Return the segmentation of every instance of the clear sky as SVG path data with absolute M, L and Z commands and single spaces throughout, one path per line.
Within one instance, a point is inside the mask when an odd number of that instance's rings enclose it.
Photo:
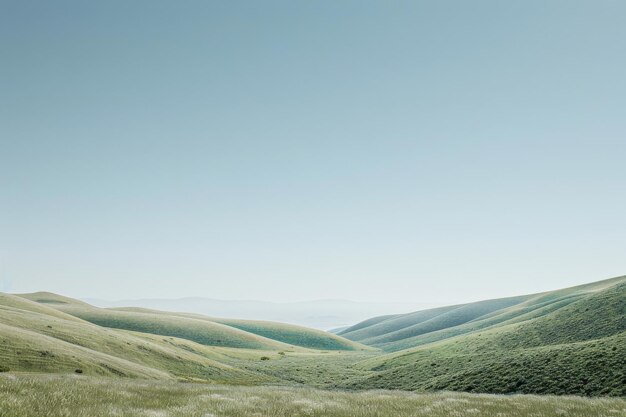
M 380 301 L 458 302 L 553 289 L 626 274 L 626 2 L 620 1 L 245 1 L 56 1 L 0 0 L 0 290 L 15 292 L 47 290 L 80 297 L 129 298 L 198 296 L 282 301 L 327 298 Z

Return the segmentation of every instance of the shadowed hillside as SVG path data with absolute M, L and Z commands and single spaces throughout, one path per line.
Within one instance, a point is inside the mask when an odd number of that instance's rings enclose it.
M 462 325 L 415 337 L 403 339 L 390 350 L 413 343 L 416 347 L 377 357 L 359 364 L 360 368 L 377 372 L 359 381 L 353 381 L 346 385 L 355 388 L 383 388 L 421 390 L 455 390 L 475 392 L 509 393 L 513 392 L 592 395 L 626 395 L 626 279 L 621 277 L 592 284 L 532 296 L 523 302 L 468 322 Z M 381 344 L 384 349 L 391 347 Z M 350 331 L 342 333 L 350 336 Z
M 626 281 L 626 276 L 611 279 L 565 289 L 524 296 L 490 300 L 467 304 L 443 307 L 399 315 L 376 317 L 357 324 L 337 333 L 343 337 L 392 352 L 425 344 L 497 326 L 524 321 L 550 314 L 596 292 Z M 613 317 L 608 311 L 605 316 Z

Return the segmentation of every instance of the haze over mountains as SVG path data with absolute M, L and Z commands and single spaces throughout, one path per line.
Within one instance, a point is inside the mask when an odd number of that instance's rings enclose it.
M 225 300 L 197 297 L 189 297 L 177 299 L 139 299 L 112 301 L 97 299 L 85 298 L 81 300 L 93 305 L 104 308 L 119 307 L 138 307 L 175 312 L 185 312 L 201 314 L 213 317 L 227 317 L 236 319 L 265 320 L 289 323 L 324 330 L 332 330 L 349 326 L 371 317 L 386 314 L 398 314 L 438 306 L 433 303 L 421 303 L 359 302 L 336 299 L 319 300 L 283 303 L 254 300 Z

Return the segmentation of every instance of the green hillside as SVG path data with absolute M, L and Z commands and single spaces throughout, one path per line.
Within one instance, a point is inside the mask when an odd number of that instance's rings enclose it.
M 331 333 L 289 324 L 265 321 L 238 320 L 230 319 L 210 319 L 217 322 L 252 333 L 276 340 L 294 345 L 322 350 L 371 350 L 371 348 L 364 345 L 336 335 Z
M 340 332 L 354 341 L 328 333 L 282 323 L 214 318 L 188 313 L 174 313 L 136 308 L 101 309 L 79 301 L 49 293 L 16 295 L 0 294 L 0 371 L 11 374 L 27 372 L 188 381 L 252 385 L 266 384 L 338 389 L 384 389 L 426 391 L 463 391 L 481 393 L 518 393 L 598 396 L 626 396 L 626 276 L 590 284 L 537 294 L 444 307 L 406 314 L 375 317 Z M 360 341 L 371 344 L 374 348 L 366 348 Z
M 560 345 L 551 345 L 513 351 L 499 350 L 482 353 L 453 353 L 444 346 L 425 348 L 392 358 L 382 357 L 360 365 L 377 372 L 375 376 L 350 383 L 347 387 L 362 389 L 380 388 L 425 391 L 440 390 L 507 394 L 514 393 L 603 396 L 626 396 L 626 332 L 614 336 L 597 340 Z
M 282 350 L 292 348 L 292 346 L 217 323 L 197 319 L 149 313 L 128 312 L 94 308 L 68 308 L 63 311 L 103 327 L 113 328 L 180 338 L 190 340 L 203 345 L 253 349 L 276 350 Z
M 211 318 L 196 314 L 167 312 L 140 308 L 125 308 L 105 309 L 95 307 L 77 300 L 48 293 L 20 294 L 20 296 L 97 325 L 104 327 L 128 330 L 138 332 L 169 336 L 190 340 L 204 345 L 237 348 L 273 350 L 293 349 L 294 346 L 321 350 L 372 350 L 369 347 L 330 333 L 299 326 L 273 322 Z
M 387 316 L 381 316 L 372 318 L 356 324 L 339 333 L 342 336 L 352 340 L 359 341 L 373 338 L 393 332 L 411 326 L 416 325 L 429 320 L 447 312 L 453 309 L 453 306 L 447 306 L 433 309 L 429 309 L 410 313 Z
M 187 318 L 221 324 L 270 339 L 296 346 L 313 349 L 322 350 L 372 350 L 372 348 L 367 346 L 336 335 L 332 333 L 290 324 L 267 321 L 218 318 L 204 316 L 199 314 L 166 312 L 141 308 L 134 308 L 116 308 L 110 310 L 119 311 L 156 314 Z
M 358 324 L 339 333 L 343 337 L 373 346 L 380 346 L 394 342 L 465 324 L 487 315 L 519 304 L 525 301 L 527 297 L 515 297 L 499 300 L 490 300 L 467 304 L 442 307 L 393 316 L 389 318 L 380 320 L 372 319 Z
M 181 378 L 204 379 L 227 382 L 261 381 L 267 378 L 241 370 L 220 362 L 220 355 L 212 352 L 204 346 L 174 338 L 149 339 L 124 331 L 103 328 L 19 297 L 2 293 L 0 300 L 0 368 L 4 371 L 62 373 L 76 373 L 107 376 L 164 379 Z
M 626 396 L 626 278 L 619 278 L 538 295 L 529 299 L 524 303 L 463 325 L 461 330 L 454 328 L 438 332 L 437 337 L 430 340 L 406 339 L 418 343 L 416 347 L 362 361 L 358 366 L 362 369 L 376 372 L 356 381 L 351 381 L 345 385 L 354 388 L 384 388 L 418 390 L 456 390 L 474 392 L 597 395 Z
M 362 335 L 358 335 L 357 331 L 361 329 L 367 328 L 371 330 L 373 326 L 381 322 L 388 321 L 391 319 L 401 316 L 401 314 L 396 314 L 392 315 L 386 315 L 374 317 L 363 321 L 351 326 L 347 326 L 336 334 L 343 334 L 350 333 L 351 335 L 355 335 L 351 338 L 355 340 L 362 339 L 369 336 L 370 333 L 365 333 Z M 381 334 L 385 332 L 385 331 L 378 333 L 371 333 L 373 335 Z
M 626 282 L 626 278 L 619 277 L 611 279 L 555 291 L 518 297 L 483 301 L 474 303 L 424 310 L 406 314 L 367 320 L 338 333 L 343 337 L 391 352 L 418 346 L 497 326 L 515 323 L 550 314 L 591 294 L 622 282 Z
M 373 351 L 368 347 L 321 331 L 277 323 L 221 320 L 232 325 L 215 322 L 204 316 L 169 313 L 139 309 L 101 309 L 73 299 L 49 293 L 35 293 L 19 295 L 0 294 L 0 372 L 15 372 L 75 373 L 115 377 L 198 380 L 234 384 L 293 383 L 294 377 L 283 378 L 276 363 L 296 373 L 302 372 L 290 368 L 293 362 L 306 369 L 306 381 L 324 380 L 312 365 L 319 361 L 320 357 L 329 358 L 328 352 Z M 323 346 L 325 350 L 311 350 L 272 339 L 235 327 L 236 324 L 261 333 L 303 344 Z M 347 366 L 348 361 L 336 368 L 338 373 Z
M 458 306 L 442 311 L 435 316 L 412 325 L 374 337 L 369 337 L 360 341 L 363 343 L 377 346 L 390 343 L 444 329 L 446 329 L 464 324 L 470 322 L 488 314 L 516 305 L 524 301 L 524 297 L 517 297 L 498 300 L 492 300 Z M 396 319 L 391 321 L 396 323 L 400 319 Z
M 492 327 L 493 326 L 516 323 L 549 314 L 554 311 L 568 304 L 583 296 L 579 295 L 577 296 L 565 296 L 554 300 L 550 302 L 538 302 L 534 299 L 532 299 L 509 308 L 479 318 L 460 325 L 401 339 L 393 342 L 376 344 L 378 347 L 387 351 L 396 351 L 422 345 Z
M 71 315 L 62 312 L 56 309 L 47 306 L 47 305 L 32 301 L 15 295 L 0 293 L 0 307 L 9 307 L 15 309 L 24 310 L 32 312 L 39 313 L 54 317 L 60 318 L 66 320 L 78 322 L 83 322 L 83 321 Z

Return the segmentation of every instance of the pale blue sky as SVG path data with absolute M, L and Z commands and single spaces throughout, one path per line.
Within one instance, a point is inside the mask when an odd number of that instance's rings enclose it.
M 19 292 L 46 290 L 82 297 L 125 298 L 198 296 L 279 301 L 330 298 L 379 301 L 456 302 L 545 290 L 626 274 L 626 2 L 620 1 L 197 1 L 0 1 L 0 290 Z

